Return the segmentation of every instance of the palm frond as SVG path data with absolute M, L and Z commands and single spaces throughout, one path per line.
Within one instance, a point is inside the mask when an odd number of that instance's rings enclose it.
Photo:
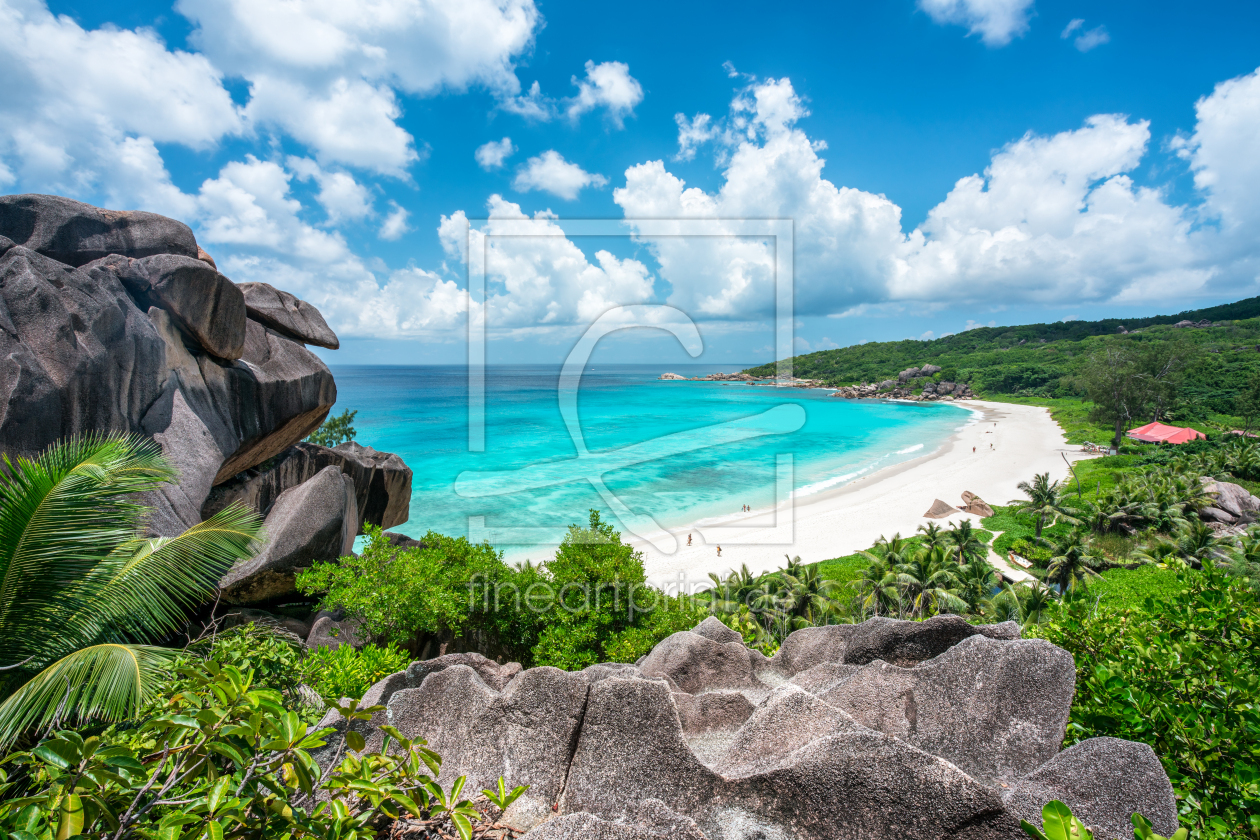
M 115 721 L 134 716 L 149 698 L 153 687 L 161 677 L 164 669 L 180 652 L 176 650 L 135 645 L 103 644 L 77 650 L 42 670 L 0 704 L 0 748 L 7 748 L 21 733 L 45 727 L 53 722 Z
M 131 539 L 121 544 L 107 562 L 103 563 L 75 590 L 81 607 L 67 619 L 78 637 L 94 640 L 121 633 L 133 639 L 155 640 L 179 628 L 189 611 L 206 599 L 226 572 L 239 560 L 254 555 L 262 534 L 262 521 L 255 512 L 240 504 L 233 504 L 201 523 L 196 524 L 174 538 Z
M 46 649 L 49 638 L 60 633 L 64 617 L 75 605 L 74 586 L 110 555 L 119 543 L 132 538 L 146 511 L 129 497 L 175 477 L 153 441 L 126 435 L 91 435 L 71 439 L 55 445 L 33 460 L 4 458 L 4 468 L 0 470 L 0 666 L 21 661 Z

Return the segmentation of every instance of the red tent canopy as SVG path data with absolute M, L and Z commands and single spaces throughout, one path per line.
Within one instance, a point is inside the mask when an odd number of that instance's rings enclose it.
M 1156 443 L 1161 442 L 1165 443 L 1178 444 L 1197 439 L 1203 439 L 1207 436 L 1191 428 L 1184 428 L 1165 425 L 1157 422 L 1153 422 L 1141 427 L 1128 431 L 1127 436 L 1137 441 Z

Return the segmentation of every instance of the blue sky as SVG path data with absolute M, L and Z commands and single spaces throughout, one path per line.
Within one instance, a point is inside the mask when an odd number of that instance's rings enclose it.
M 752 3 L 599 5 L 518 0 L 269 0 L 103 3 L 0 0 L 0 192 L 53 192 L 120 209 L 148 209 L 185 219 L 230 278 L 271 282 L 317 304 L 344 340 L 329 362 L 460 362 L 465 358 L 464 218 L 478 231 L 503 232 L 522 214 L 560 232 L 567 217 L 624 220 L 625 238 L 490 239 L 488 323 L 490 361 L 558 361 L 595 316 L 615 305 L 669 303 L 700 324 L 707 362 L 755 362 L 772 356 L 770 251 L 762 242 L 633 239 L 634 218 L 792 218 L 795 222 L 797 343 L 800 350 L 954 332 L 979 324 L 1153 314 L 1260 294 L 1260 8 L 1252 3 L 1081 3 L 1034 0 L 898 0 L 775 7 Z M 596 361 L 687 361 L 673 337 L 638 329 L 604 341 Z

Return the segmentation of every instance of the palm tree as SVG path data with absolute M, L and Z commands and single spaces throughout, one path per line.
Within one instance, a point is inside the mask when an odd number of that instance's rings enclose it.
M 1205 561 L 1217 562 L 1228 559 L 1233 540 L 1226 537 L 1221 537 L 1206 523 L 1197 520 L 1182 527 L 1176 535 L 1176 544 L 1181 553 L 1193 566 L 1196 562 L 1200 565 Z
M 1078 523 L 1075 517 L 1077 511 L 1065 505 L 1063 499 L 1063 488 L 1058 481 L 1050 482 L 1048 473 L 1035 474 L 1032 482 L 1021 482 L 1016 486 L 1028 498 L 1015 500 L 1008 503 L 1017 507 L 1018 512 L 1027 512 L 1036 515 L 1036 537 L 1040 538 L 1044 524 L 1061 519 L 1072 524 Z
M 947 540 L 945 530 L 935 523 L 927 523 L 929 524 L 919 526 L 917 530 L 922 534 L 921 541 L 924 546 L 928 548 L 933 548 L 945 546 Z
M 864 614 L 871 615 L 901 616 L 903 605 L 900 586 L 897 579 L 896 564 L 886 557 L 870 552 L 861 552 L 870 562 L 857 584 L 857 588 L 862 595 L 860 606 Z
M 961 596 L 973 610 L 993 595 L 993 591 L 998 585 L 999 579 L 993 567 L 984 559 L 977 557 L 957 569 L 955 573 L 959 585 L 961 589 Z
M 74 438 L 53 446 L 34 460 L 5 458 L 0 475 L 0 699 L 0 745 L 8 745 L 25 732 L 71 720 L 119 720 L 135 714 L 151 696 L 155 684 L 176 651 L 149 645 L 182 627 L 188 610 L 202 602 L 235 561 L 251 555 L 262 528 L 256 513 L 236 504 L 171 539 L 143 537 L 147 509 L 133 500 L 136 493 L 152 490 L 176 475 L 153 442 L 139 437 L 114 435 Z
M 967 610 L 967 604 L 959 595 L 960 589 L 955 573 L 956 566 L 942 548 L 918 550 L 910 561 L 897 566 L 897 579 L 905 596 L 910 600 L 913 612 L 920 617 L 944 611 L 959 613 Z
M 969 520 L 963 520 L 952 527 L 946 534 L 950 552 L 961 566 L 969 559 L 975 557 L 984 557 L 987 553 L 987 544 L 981 540 Z
M 758 579 L 752 575 L 745 563 L 738 572 L 731 570 L 724 579 L 712 572 L 708 575 L 714 585 L 710 592 L 714 610 L 720 614 L 726 614 L 737 611 L 740 606 L 751 607 L 750 597 L 758 588 Z
M 1253 588 L 1260 588 L 1260 529 L 1252 528 L 1240 538 L 1235 548 L 1230 553 L 1229 571 L 1241 578 Z
M 1031 584 L 1021 584 L 1017 588 L 1004 583 L 1002 592 L 990 599 L 988 603 L 994 617 L 1000 620 L 1013 620 L 1025 627 L 1030 627 L 1040 623 L 1044 614 L 1055 601 L 1052 591 L 1038 581 Z
M 774 574 L 784 583 L 781 608 L 794 618 L 800 619 L 799 626 L 816 626 L 827 621 L 836 611 L 836 604 L 831 597 L 840 584 L 836 581 L 825 579 L 820 576 L 816 566 L 804 567 L 796 557 L 796 565 L 789 563 L 789 568 L 797 569 L 795 574 L 789 574 L 786 568 Z
M 1083 531 L 1075 530 L 1050 543 L 1052 555 L 1048 561 L 1045 576 L 1048 582 L 1058 585 L 1061 591 L 1074 588 L 1079 584 L 1083 585 L 1089 577 L 1099 577 L 1097 569 L 1102 563 L 1086 540 Z

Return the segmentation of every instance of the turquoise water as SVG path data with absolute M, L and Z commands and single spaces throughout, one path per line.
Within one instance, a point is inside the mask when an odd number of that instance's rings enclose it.
M 794 496 L 800 497 L 835 487 L 871 471 L 929 453 L 971 417 L 957 405 L 838 400 L 822 390 L 780 389 L 736 383 L 659 381 L 661 366 L 604 366 L 584 371 L 576 397 L 581 430 L 570 435 L 558 401 L 559 366 L 493 366 L 486 371 L 484 452 L 469 452 L 468 376 L 463 366 L 334 366 L 339 395 L 335 412 L 356 408 L 357 441 L 401 456 L 414 472 L 410 522 L 395 529 L 416 537 L 430 529 L 453 535 L 469 535 L 470 519 L 490 530 L 494 544 L 516 554 L 512 544 L 557 542 L 569 524 L 584 520 L 590 507 L 611 513 L 610 504 L 624 503 L 623 515 L 664 528 L 686 527 L 703 519 L 736 514 L 745 503 L 755 509 L 771 508 L 775 500 L 776 455 L 792 454 Z M 700 376 L 723 368 L 695 365 L 671 368 L 684 376 Z M 590 454 L 579 463 L 576 435 L 581 435 Z M 602 478 L 608 496 L 603 498 L 587 477 Z

